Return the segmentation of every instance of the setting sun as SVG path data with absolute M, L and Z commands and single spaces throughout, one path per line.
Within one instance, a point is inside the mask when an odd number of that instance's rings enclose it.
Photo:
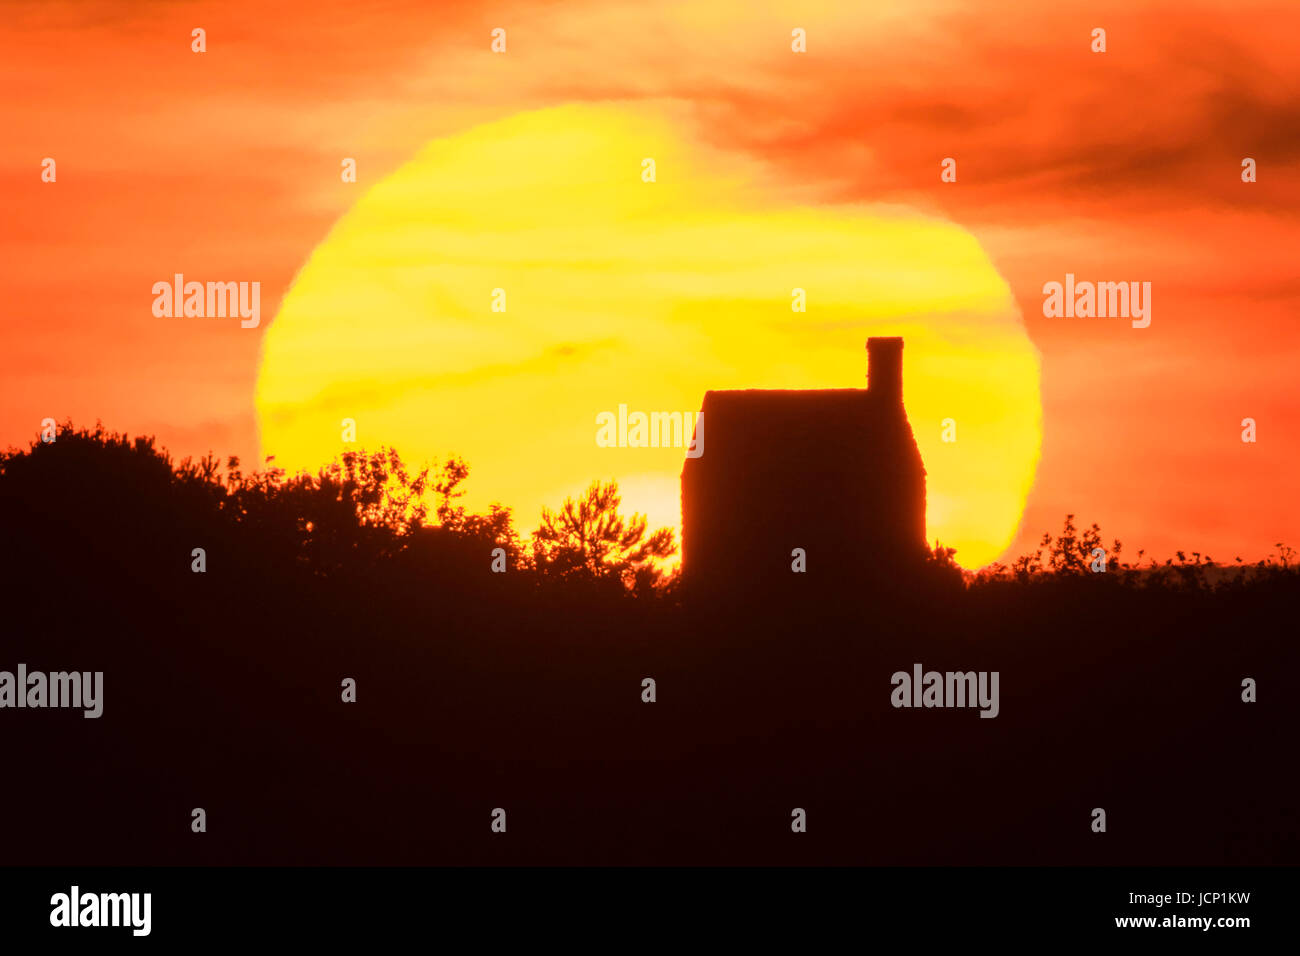
M 1034 478 L 1041 440 L 1038 360 L 1007 286 L 974 238 L 953 224 L 898 207 L 810 204 L 783 195 L 781 183 L 756 164 L 716 150 L 661 110 L 575 105 L 520 114 L 434 143 L 359 199 L 302 267 L 265 337 L 256 395 L 263 451 L 283 467 L 314 469 L 347 449 L 393 446 L 413 465 L 457 454 L 470 464 L 468 506 L 497 501 L 514 509 L 521 530 L 532 528 L 543 505 L 555 506 L 596 479 L 619 481 L 626 510 L 647 513 L 652 526 L 680 526 L 681 447 L 600 447 L 597 419 L 624 406 L 644 413 L 696 410 L 710 388 L 865 388 L 867 336 L 905 336 L 905 405 L 927 469 L 928 538 L 956 548 L 959 563 L 974 568 L 994 560 L 1012 541 Z M 342 443 L 344 419 L 356 421 L 356 444 Z

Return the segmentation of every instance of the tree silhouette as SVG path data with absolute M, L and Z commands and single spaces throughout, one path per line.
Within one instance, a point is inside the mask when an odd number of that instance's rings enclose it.
M 677 551 L 673 529 L 665 527 L 647 535 L 647 519 L 639 513 L 626 520 L 618 512 L 621 501 L 616 482 L 603 483 L 597 480 L 577 499 L 568 497 L 557 513 L 543 507 L 541 524 L 532 534 L 533 565 L 541 576 L 568 581 L 587 581 L 620 584 L 630 589 L 641 591 L 659 582 L 659 572 L 652 566 L 655 560 L 668 558 Z
M 509 568 L 520 568 L 524 566 L 526 556 L 512 522 L 512 510 L 497 503 L 490 504 L 488 513 L 484 515 L 469 513 L 464 506 L 452 504 L 454 500 L 463 496 L 464 492 L 460 487 L 468 475 L 468 466 L 460 458 L 450 458 L 445 464 L 433 487 L 439 499 L 436 511 L 439 527 L 446 535 L 453 535 L 484 553 L 496 547 L 505 549 Z

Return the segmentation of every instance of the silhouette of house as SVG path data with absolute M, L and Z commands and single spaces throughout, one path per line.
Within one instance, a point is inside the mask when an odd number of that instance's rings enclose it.
M 902 338 L 872 338 L 867 341 L 869 381 L 867 389 L 707 391 L 702 406 L 703 454 L 686 459 L 682 473 L 683 577 L 688 586 L 710 589 L 753 584 L 757 579 L 795 584 L 794 579 L 841 585 L 855 581 L 897 579 L 926 557 L 925 469 L 902 403 Z M 792 574 L 793 550 L 805 549 L 807 570 L 804 575 Z

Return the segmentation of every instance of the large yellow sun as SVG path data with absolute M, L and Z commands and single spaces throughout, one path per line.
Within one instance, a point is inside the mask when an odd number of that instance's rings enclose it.
M 965 567 L 986 565 L 1009 546 L 1035 473 L 1041 439 L 1038 359 L 1006 284 L 972 236 L 950 223 L 895 208 L 800 204 L 748 160 L 708 147 L 657 109 L 575 105 L 521 114 L 437 141 L 361 197 L 301 269 L 265 336 L 256 399 L 263 452 L 288 469 L 315 469 L 348 449 L 394 446 L 412 465 L 460 454 L 471 466 L 466 505 L 481 509 L 494 500 L 511 507 L 521 532 L 535 527 L 542 505 L 555 506 L 596 479 L 618 479 L 626 510 L 646 513 L 654 526 L 680 524 L 681 448 L 600 447 L 597 420 L 602 412 L 695 411 L 707 389 L 865 387 L 867 336 L 905 336 L 904 400 L 928 473 L 928 537 L 954 548 Z M 356 444 L 343 444 L 343 419 L 356 421 Z

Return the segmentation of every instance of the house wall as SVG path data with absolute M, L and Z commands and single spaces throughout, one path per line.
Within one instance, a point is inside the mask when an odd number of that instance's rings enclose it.
M 925 556 L 925 479 L 920 454 L 900 402 L 879 401 L 867 390 L 709 392 L 702 407 L 707 435 L 703 457 L 686 461 L 682 475 L 683 535 L 683 574 L 691 585 L 718 588 L 790 580 L 793 548 L 806 550 L 809 578 L 841 585 L 858 580 L 895 576 Z

